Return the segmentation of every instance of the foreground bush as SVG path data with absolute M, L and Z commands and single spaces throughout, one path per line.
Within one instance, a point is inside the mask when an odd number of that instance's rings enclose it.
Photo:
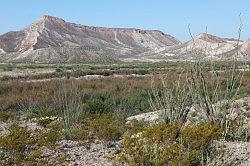
M 121 138 L 124 133 L 126 129 L 124 118 L 121 117 L 110 113 L 106 113 L 108 114 L 87 114 L 83 116 L 78 124 L 69 128 L 63 130 L 63 134 L 65 139 L 72 140 L 87 140 L 98 139 L 104 141 L 115 141 L 121 139 Z
M 107 141 L 113 141 L 121 139 L 122 136 L 125 131 L 125 126 L 124 119 L 118 116 L 110 114 L 107 114 L 103 115 L 97 115 L 93 117 L 93 122 L 90 118 L 88 122 L 89 123 L 88 126 L 91 133 L 93 133 L 96 138 Z
M 146 128 L 137 133 L 130 132 L 126 134 L 124 141 L 124 149 L 115 156 L 114 163 L 118 165 L 121 164 L 137 166 L 161 166 L 165 165 L 172 166 L 188 166 L 190 165 L 195 166 L 205 162 L 206 160 L 205 156 L 209 155 L 209 145 L 213 140 L 218 138 L 221 134 L 221 130 L 217 125 L 210 123 L 206 123 L 191 127 L 187 127 L 181 128 L 182 125 L 179 123 L 171 124 L 173 125 L 161 123 L 148 128 Z
M 10 132 L 5 135 L 0 137 L 0 165 L 48 165 L 49 158 L 43 153 L 42 147 L 46 147 L 51 148 L 55 146 L 57 141 L 59 140 L 61 136 L 60 131 L 60 126 L 57 124 L 50 125 L 48 130 L 42 131 L 36 131 L 32 132 L 28 130 L 28 129 L 24 127 L 20 127 L 18 123 L 14 123 L 10 126 L 9 131 Z
M 11 119 L 13 119 L 18 118 L 14 115 L 16 115 L 15 112 L 11 111 L 1 111 L 0 109 L 0 121 L 6 122 L 7 121 Z

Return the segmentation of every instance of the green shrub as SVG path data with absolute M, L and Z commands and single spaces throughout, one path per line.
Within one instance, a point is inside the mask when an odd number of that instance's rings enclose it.
M 187 126 L 182 130 L 181 135 L 182 139 L 182 143 L 186 148 L 190 148 L 196 150 L 200 150 L 201 148 L 205 149 L 208 148 L 208 147 L 212 140 L 216 139 L 217 138 L 221 135 L 222 131 L 222 129 L 217 125 L 213 123 L 202 123 L 204 124 L 199 124 L 195 126 Z
M 56 68 L 55 71 L 58 72 L 58 73 L 64 71 L 60 68 Z
M 49 148 L 55 147 L 56 143 L 61 137 L 61 125 L 55 123 L 50 125 L 48 130 L 39 130 L 31 132 L 25 127 L 20 127 L 18 123 L 13 123 L 9 129 L 10 132 L 6 135 L 0 137 L 0 165 L 48 165 L 49 156 L 44 155 L 42 148 L 45 146 Z M 65 163 L 65 161 L 61 160 L 60 156 L 56 159 L 60 164 Z
M 66 129 L 63 130 L 62 133 L 65 139 L 70 140 L 77 140 L 75 141 L 79 140 L 82 141 L 80 140 L 84 140 L 88 139 L 88 134 L 87 130 L 85 130 L 82 126 L 78 125 L 76 126 L 74 126 L 70 128 Z
M 43 127 L 45 127 L 51 123 L 53 121 L 49 119 L 49 118 L 47 119 L 39 119 L 37 122 L 37 124 Z
M 107 114 L 97 114 L 87 115 L 81 120 L 81 124 L 86 131 L 88 132 L 89 138 L 98 139 L 102 140 L 109 141 L 119 140 L 122 136 L 126 129 L 125 122 L 123 118 L 119 116 L 109 113 Z
M 48 130 L 40 131 L 42 132 L 37 133 L 37 137 L 43 139 L 40 139 L 36 142 L 41 146 L 53 147 L 55 146 L 57 141 L 59 141 L 62 137 L 62 131 L 63 127 L 61 123 L 56 121 L 51 123 L 47 126 L 48 128 Z
M 96 114 L 103 113 L 107 112 L 107 107 L 104 103 L 103 101 L 99 100 L 92 100 L 86 103 L 86 110 L 92 114 Z
M 7 66 L 6 66 L 2 69 L 5 71 L 13 71 L 13 66 L 9 65 Z
M 11 89 L 11 86 L 7 83 L 0 82 L 0 95 L 2 95 L 7 92 Z
M 0 111 L 0 121 L 6 122 L 7 121 L 10 119 L 14 119 L 16 114 L 17 113 L 15 113 L 12 111 Z
M 19 127 L 17 123 L 13 123 L 10 127 L 10 132 L 8 135 L 1 137 L 0 138 L 0 147 L 3 152 L 4 152 L 4 156 L 2 156 L 3 160 L 0 161 L 1 164 L 12 165 L 16 165 L 14 164 L 20 165 L 22 164 L 28 154 L 27 155 L 27 150 L 32 144 L 34 140 L 33 139 L 31 136 L 31 132 L 26 129 L 28 128 L 23 128 Z
M 160 123 L 144 129 L 136 133 L 130 132 L 125 135 L 124 142 L 124 149 L 116 155 L 114 156 L 113 160 L 114 164 L 125 164 L 137 166 L 165 166 L 163 165 L 174 166 L 182 165 L 185 166 L 196 166 L 200 165 L 206 161 L 205 154 L 209 147 L 208 146 L 212 140 L 216 139 L 220 136 L 221 132 L 220 128 L 216 125 L 210 123 L 206 123 L 195 126 L 191 126 L 183 128 L 181 123 L 170 124 Z

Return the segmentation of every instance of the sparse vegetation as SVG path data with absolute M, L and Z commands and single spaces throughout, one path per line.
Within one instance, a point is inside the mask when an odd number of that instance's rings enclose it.
M 43 145 L 44 146 L 49 146 L 47 147 L 55 146 L 56 141 L 60 136 L 60 132 L 58 132 L 58 127 L 54 126 L 50 126 L 49 131 L 36 131 L 35 133 L 28 130 L 27 127 L 20 127 L 18 123 L 14 122 L 15 123 L 12 123 L 9 129 L 9 133 L 4 136 L 0 137 L 0 150 L 1 156 L 0 164 L 3 165 L 47 165 L 49 159 L 47 158 L 42 150 Z
M 217 138 L 221 135 L 221 131 L 218 125 L 210 123 L 206 123 L 195 126 L 191 126 L 182 128 L 182 124 L 180 123 L 168 124 L 164 123 L 160 123 L 150 127 L 142 129 L 140 132 L 128 132 L 125 137 L 124 142 L 124 148 L 118 155 L 118 159 L 114 161 L 117 165 L 121 164 L 136 165 L 155 166 L 168 165 L 172 166 L 179 165 L 199 165 L 206 162 L 205 156 L 210 152 L 209 145 L 211 141 Z
M 187 124 L 189 112 L 192 118 L 196 118 L 209 112 L 215 108 L 210 106 L 222 100 L 229 90 L 234 90 L 233 95 L 234 99 L 249 95 L 250 81 L 248 74 L 242 76 L 242 84 L 234 79 L 235 84 L 229 84 L 228 76 L 224 73 L 218 73 L 229 65 L 223 64 L 220 68 L 216 62 L 213 66 L 215 72 L 211 73 L 211 64 L 201 62 L 202 74 L 195 71 L 191 74 L 187 67 L 195 65 L 195 63 L 175 63 L 144 63 L 109 65 L 31 65 L 12 64 L 13 70 L 22 69 L 53 68 L 56 74 L 49 74 L 47 78 L 62 76 L 67 72 L 67 78 L 42 81 L 30 81 L 23 79 L 8 79 L 0 81 L 0 122 L 6 124 L 11 124 L 16 121 L 15 125 L 8 128 L 0 139 L 0 157 L 2 163 L 12 165 L 19 164 L 47 165 L 49 155 L 44 157 L 44 147 L 52 149 L 57 147 L 62 140 L 69 140 L 88 143 L 98 140 L 105 146 L 110 146 L 109 142 L 123 142 L 123 148 L 119 149 L 116 154 L 111 156 L 113 162 L 134 165 L 203 165 L 214 156 L 214 150 L 210 145 L 215 140 L 223 138 L 230 141 L 249 141 L 249 125 L 244 124 L 242 117 L 230 118 L 226 121 L 227 125 L 222 125 L 221 121 L 225 114 L 213 114 L 208 118 L 204 118 L 193 125 Z M 165 123 L 153 124 L 137 121 L 126 124 L 126 118 L 135 114 L 160 110 L 164 110 Z M 32 130 L 19 124 L 19 122 L 26 123 L 34 123 L 40 126 L 39 130 Z M 86 74 L 101 74 L 109 77 L 97 77 L 73 79 Z M 142 75 L 149 74 L 153 75 L 135 77 L 131 76 L 114 77 L 113 74 L 138 74 Z M 58 163 L 67 162 L 67 155 L 57 156 Z M 228 110 L 237 104 L 225 104 L 221 109 Z M 36 79 L 45 78 L 41 75 L 31 77 L 28 79 Z M 243 103 L 244 108 L 248 111 L 249 103 Z M 214 94 L 215 88 L 219 83 L 220 87 L 215 90 L 219 93 Z M 205 94 L 200 91 L 205 86 Z M 209 101 L 205 102 L 204 97 L 208 97 Z M 209 109 L 206 109 L 205 105 L 209 103 Z M 197 111 L 192 111 L 195 105 Z M 245 117 L 249 112 L 244 112 Z M 155 83 L 151 83 L 153 77 Z M 194 76 L 195 81 L 191 82 Z M 210 76 L 216 74 L 214 78 Z

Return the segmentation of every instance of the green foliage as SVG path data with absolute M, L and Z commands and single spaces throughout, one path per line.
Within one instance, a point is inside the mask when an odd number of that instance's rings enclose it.
M 86 108 L 85 106 L 86 111 L 92 114 L 96 114 L 100 113 L 101 114 L 107 112 L 108 108 L 103 101 L 99 100 L 94 100 L 96 99 L 89 101 L 86 103 Z
M 97 114 L 87 115 L 82 118 L 81 123 L 82 127 L 87 131 L 89 135 L 88 134 L 89 139 L 98 139 L 108 141 L 113 141 L 121 139 L 122 136 L 126 129 L 125 122 L 123 118 L 119 116 L 108 113 L 109 114 Z
M 193 103 L 192 97 L 193 93 L 191 89 L 187 86 L 188 82 L 187 80 L 182 78 L 182 74 L 183 73 L 179 74 L 177 78 L 170 82 L 165 82 L 162 78 L 162 88 L 159 90 L 154 87 L 152 89 L 152 93 L 151 97 L 149 101 L 152 108 L 156 111 L 160 110 L 164 111 L 163 115 L 162 115 L 165 122 L 170 124 L 175 123 L 180 121 L 184 124 L 187 120 L 187 116 Z
M 197 166 L 206 161 L 204 157 L 203 159 L 203 155 L 208 149 L 209 145 L 212 140 L 216 139 L 220 136 L 221 132 L 219 127 L 211 123 L 206 123 L 195 126 L 191 126 L 182 128 L 180 123 L 170 124 L 160 123 L 148 128 L 143 128 L 140 132 L 136 133 L 133 132 L 127 133 L 124 139 L 124 148 L 114 159 L 114 163 L 118 165 L 122 163 L 130 165 L 139 166 L 143 165 L 148 166 L 161 166 L 165 165 L 174 166 L 182 165 L 189 166 Z
M 130 135 L 135 134 L 136 134 L 142 131 L 148 127 L 150 127 L 150 123 L 142 121 L 134 120 L 133 120 L 128 124 L 127 125 L 127 130 L 125 134 L 129 133 Z
M 0 82 L 0 95 L 2 95 L 10 90 L 11 88 L 9 84 L 5 82 Z
M 56 68 L 55 71 L 57 72 L 61 72 L 64 71 L 60 68 Z
M 98 139 L 104 141 L 113 141 L 120 140 L 122 136 L 126 130 L 125 120 L 121 117 L 120 116 L 109 113 L 104 113 L 100 114 L 87 114 L 83 115 L 79 122 L 75 125 L 68 128 L 64 128 L 62 131 L 62 134 L 65 139 L 72 140 L 85 140 Z
M 80 125 L 76 125 L 66 129 L 63 129 L 62 133 L 64 138 L 68 140 L 73 140 L 78 141 L 78 140 L 82 141 L 83 140 L 87 140 L 89 138 L 89 134 L 87 130 L 85 129 Z
M 12 165 L 16 164 L 21 165 L 26 156 L 25 154 L 26 152 L 26 148 L 27 148 L 33 143 L 33 139 L 31 137 L 31 133 L 25 128 L 21 128 L 18 126 L 19 125 L 15 123 L 10 126 L 10 133 L 6 136 L 1 137 L 0 140 L 0 146 L 2 150 L 3 150 L 5 154 L 3 158 L 5 159 L 1 161 L 2 163 L 0 164 Z
M 3 63 L 0 67 L 1 70 L 1 67 L 3 71 L 12 71 L 14 68 L 15 67 L 10 64 L 7 64 L 3 65 Z
M 196 150 L 200 150 L 201 148 L 206 149 L 207 149 L 211 141 L 219 137 L 217 136 L 221 136 L 222 130 L 218 125 L 211 122 L 212 123 L 197 124 L 199 125 L 193 126 L 187 126 L 183 129 L 181 133 L 182 143 L 186 148 L 190 148 Z
M 0 111 L 0 121 L 6 122 L 7 121 L 10 119 L 14 119 L 17 118 L 16 113 L 12 111 Z
M 107 114 L 107 115 L 100 116 L 95 119 L 96 120 L 92 122 L 89 127 L 91 132 L 92 131 L 95 135 L 96 137 L 102 140 L 111 141 L 119 140 L 125 131 L 124 120 L 123 120 L 120 118 L 111 114 Z
M 55 146 L 57 141 L 59 141 L 62 137 L 62 124 L 56 121 L 51 123 L 47 126 L 48 128 L 49 129 L 38 133 L 37 132 L 37 137 L 42 139 L 37 140 L 37 144 L 39 144 L 41 146 L 53 147 Z
M 47 147 L 54 147 L 56 144 L 56 142 L 61 136 L 60 132 L 61 128 L 59 124 L 56 124 L 50 125 L 48 130 L 40 130 L 31 132 L 27 128 L 23 127 L 20 127 L 18 123 L 14 123 L 10 126 L 9 131 L 10 132 L 0 138 L 0 151 L 4 153 L 0 153 L 0 165 L 47 165 L 48 163 L 49 158 L 46 157 L 43 152 L 42 147 L 46 146 Z M 58 158 L 58 162 L 60 162 L 59 160 Z

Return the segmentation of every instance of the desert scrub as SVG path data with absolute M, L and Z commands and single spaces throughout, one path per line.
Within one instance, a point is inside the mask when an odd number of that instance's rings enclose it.
M 95 131 L 96 135 L 99 139 L 109 141 L 113 141 L 121 139 L 122 136 L 126 129 L 125 126 L 125 120 L 121 117 L 117 115 L 114 115 L 109 113 L 109 114 L 104 115 L 97 119 L 96 124 L 92 123 L 92 125 L 90 125 L 90 129 L 91 128 Z
M 93 114 L 99 114 L 99 113 L 101 114 L 107 112 L 108 108 L 106 104 L 101 100 L 99 100 L 93 99 L 95 100 L 88 101 L 85 106 L 85 110 L 90 113 Z
M 42 147 L 46 147 L 51 148 L 56 146 L 56 143 L 61 137 L 59 124 L 54 124 L 49 126 L 49 130 L 44 130 L 30 131 L 25 127 L 20 127 L 18 123 L 14 122 L 9 129 L 9 133 L 1 137 L 0 138 L 0 165 L 47 165 L 49 160 L 43 152 Z
M 165 165 L 174 166 L 178 165 L 189 166 L 196 166 L 200 165 L 206 161 L 206 157 L 203 157 L 210 154 L 205 152 L 209 149 L 210 142 L 218 138 L 221 134 L 220 128 L 218 126 L 211 123 L 206 123 L 195 126 L 185 127 L 183 128 L 181 123 L 168 124 L 164 123 L 160 123 L 153 126 L 144 129 L 137 133 L 126 133 L 124 140 L 124 149 L 115 156 L 113 161 L 115 165 L 124 164 L 137 166 L 141 165 L 148 166 L 161 166 Z M 188 143 L 190 140 L 190 144 Z
M 37 121 L 37 124 L 43 127 L 46 127 L 53 122 L 61 120 L 59 118 L 55 116 L 53 116 L 47 117 L 49 116 L 46 117 L 36 118 L 33 120 Z
M 243 119 L 245 119 L 245 117 L 241 117 L 239 116 L 234 119 L 230 119 L 228 122 L 227 127 L 227 132 L 226 139 L 230 141 L 249 141 L 250 139 L 250 124 L 248 122 L 244 122 L 247 121 Z
M 82 118 L 81 123 L 81 124 L 85 129 L 88 133 L 90 139 L 99 139 L 105 141 L 113 141 L 121 139 L 121 138 L 123 134 L 126 130 L 125 121 L 121 116 L 112 114 L 110 113 L 106 113 L 108 114 L 102 114 L 86 115 Z
M 0 121 L 7 122 L 5 121 L 16 119 L 14 118 L 18 118 L 17 115 L 18 114 L 13 111 L 0 111 Z
M 2 156 L 1 164 L 11 165 L 18 164 L 16 165 L 21 165 L 21 164 L 26 157 L 26 151 L 29 146 L 33 143 L 33 139 L 31 137 L 31 133 L 26 129 L 28 128 L 20 128 L 17 123 L 13 123 L 10 127 L 10 133 L 7 135 L 0 138 L 0 145 L 1 151 L 5 152 L 4 153 L 4 156 Z
M 48 125 L 47 124 L 47 129 L 36 133 L 36 138 L 42 138 L 37 140 L 37 144 L 40 146 L 45 146 L 51 148 L 55 147 L 57 142 L 63 138 L 62 131 L 63 127 L 61 123 L 58 121 L 54 121 L 56 122 L 53 122 Z
M 62 130 L 62 134 L 65 139 L 67 140 L 71 140 L 78 141 L 87 140 L 89 138 L 89 134 L 87 130 L 83 127 L 80 125 L 76 125 L 69 128 L 65 129 Z
M 222 130 L 219 126 L 219 125 L 212 123 L 214 122 L 210 122 L 208 123 L 204 123 L 193 126 L 186 126 L 181 132 L 181 142 L 186 148 L 190 148 L 196 150 L 204 150 L 208 149 L 209 145 L 210 145 L 211 141 L 217 138 L 222 135 Z
M 161 78 L 162 85 L 161 87 L 157 89 L 154 82 L 152 82 L 152 90 L 151 94 L 152 94 L 149 101 L 152 109 L 156 111 L 161 110 L 163 111 L 162 117 L 166 123 L 172 124 L 181 121 L 184 125 L 187 120 L 187 116 L 190 111 L 191 108 L 193 103 L 192 97 L 193 93 L 191 89 L 187 86 L 188 82 L 186 73 L 184 76 L 183 72 L 185 71 L 181 71 L 179 75 L 171 81 L 166 82 L 164 78 Z
M 126 130 L 125 120 L 121 116 L 112 114 L 111 113 L 93 114 L 86 113 L 80 118 L 79 122 L 72 126 L 68 128 L 63 128 L 62 131 L 62 137 L 68 140 L 87 140 L 98 139 L 104 141 L 115 141 L 121 139 L 121 138 L 123 134 Z

